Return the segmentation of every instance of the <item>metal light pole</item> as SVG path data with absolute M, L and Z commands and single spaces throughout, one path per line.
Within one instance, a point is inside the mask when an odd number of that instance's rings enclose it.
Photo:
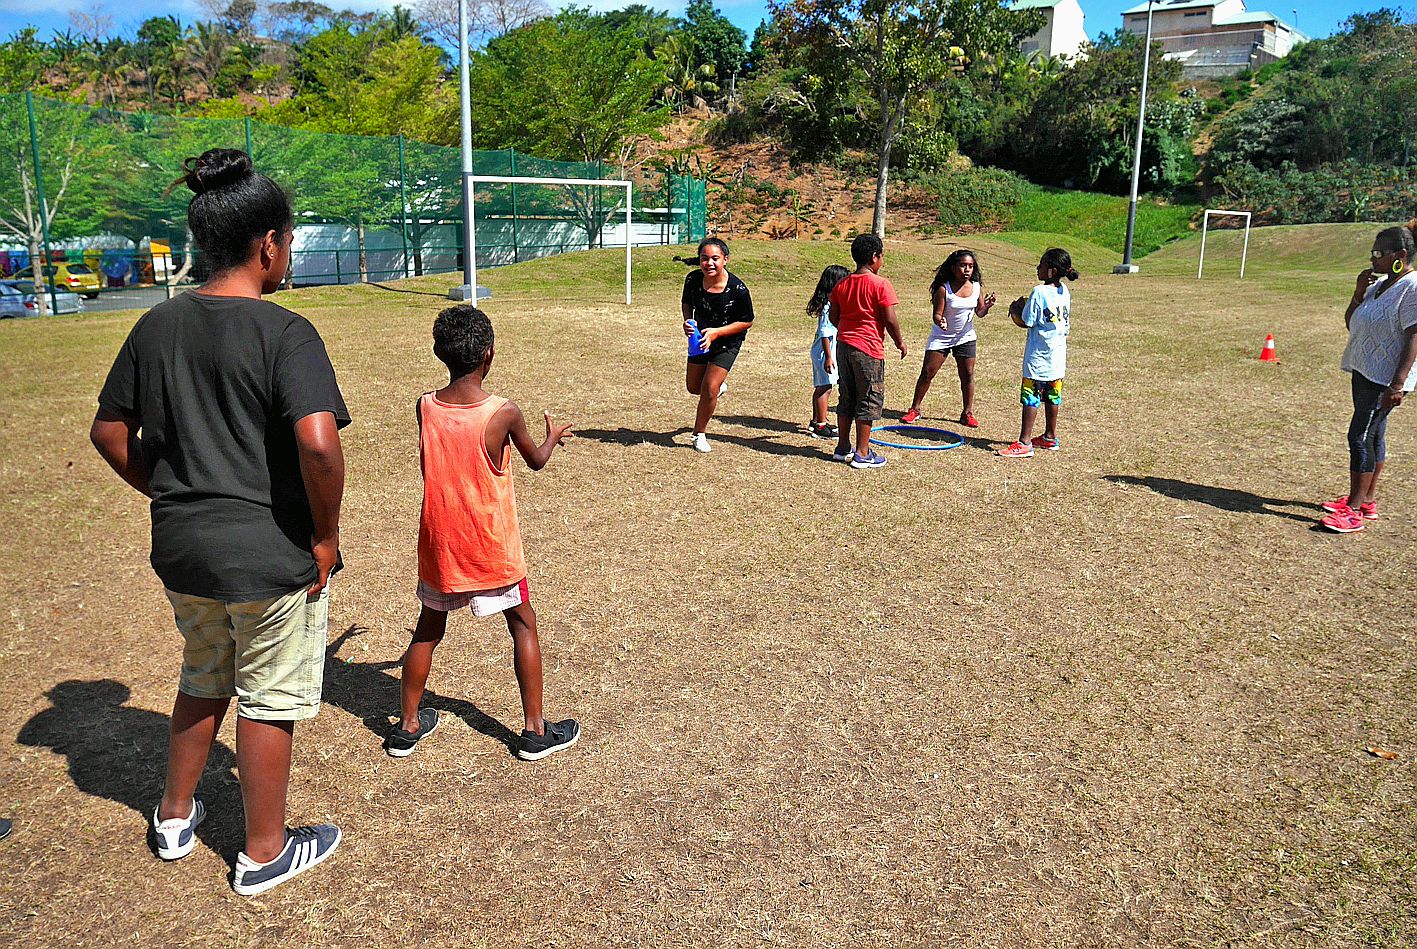
M 471 176 L 473 172 L 473 154 L 471 138 L 471 123 L 467 0 L 459 0 L 458 14 L 459 32 L 460 111 L 461 125 L 461 185 L 463 216 L 463 284 L 449 290 L 448 299 L 473 302 L 480 297 L 490 296 L 490 292 L 484 289 L 479 293 L 476 286 L 475 267 L 476 240 Z
M 1147 89 L 1149 72 L 1149 61 L 1151 48 L 1153 0 L 1148 0 L 1143 69 L 1140 94 L 1134 158 L 1123 262 L 1114 268 L 1114 274 L 1129 274 L 1139 272 L 1139 267 L 1133 263 L 1133 242 L 1138 201 L 1138 194 Z

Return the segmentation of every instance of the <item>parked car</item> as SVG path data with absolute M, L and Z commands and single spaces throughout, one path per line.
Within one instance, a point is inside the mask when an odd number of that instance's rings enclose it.
M 53 313 L 58 314 L 69 314 L 83 312 L 83 302 L 78 294 L 63 290 L 55 290 L 51 299 L 49 290 L 41 288 Z M 34 301 L 36 292 L 34 283 L 29 280 L 7 280 L 0 283 L 23 294 L 27 300 Z M 37 305 L 34 312 L 38 312 Z
M 7 284 L 0 284 L 0 319 L 6 319 L 37 315 L 39 311 L 37 304 L 32 297 L 28 297 Z
M 45 266 L 43 272 L 45 278 L 53 277 L 56 287 L 63 287 L 81 294 L 89 299 L 97 298 L 102 287 L 101 279 L 97 273 L 86 264 L 65 262 Z M 34 280 L 33 265 L 15 273 L 13 278 Z

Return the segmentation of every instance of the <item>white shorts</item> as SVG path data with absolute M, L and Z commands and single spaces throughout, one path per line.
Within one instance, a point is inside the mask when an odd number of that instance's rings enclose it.
M 417 598 L 427 608 L 443 612 L 453 612 L 469 606 L 476 617 L 485 617 L 500 613 L 529 601 L 528 581 L 524 578 L 516 583 L 504 587 L 483 591 L 446 593 L 433 589 L 420 580 L 417 589 Z

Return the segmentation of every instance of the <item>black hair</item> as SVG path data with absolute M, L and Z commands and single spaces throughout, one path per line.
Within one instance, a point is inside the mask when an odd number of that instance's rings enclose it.
M 1070 255 L 1067 251 L 1061 248 L 1054 247 L 1046 250 L 1042 256 L 1041 265 L 1046 268 L 1056 270 L 1059 275 L 1059 281 L 1064 278 L 1075 282 L 1080 276 L 1077 271 L 1073 269 Z
M 851 247 L 851 255 L 854 262 L 859 266 L 868 266 L 874 257 L 883 253 L 883 241 L 873 233 L 859 235 L 852 240 Z
M 843 279 L 849 275 L 848 269 L 840 265 L 830 265 L 823 270 L 817 285 L 806 307 L 806 313 L 819 318 L 828 301 L 832 289 Z
M 490 320 L 485 313 L 470 303 L 463 303 L 446 308 L 439 313 L 433 325 L 434 353 L 448 368 L 455 377 L 462 376 L 481 368 L 494 343 L 494 331 Z
M 255 171 L 249 155 L 237 149 L 211 149 L 198 156 L 184 159 L 185 174 L 172 185 L 184 184 L 195 193 L 188 206 L 188 222 L 195 241 L 204 254 L 206 267 L 213 275 L 243 264 L 251 258 L 257 240 L 272 230 L 282 236 L 293 228 L 293 213 L 289 196 L 272 179 Z
M 955 267 L 963 258 L 968 257 L 974 259 L 975 265 L 972 276 L 972 283 L 982 284 L 982 270 L 978 262 L 977 256 L 972 250 L 961 248 L 951 253 L 940 266 L 936 272 L 930 288 L 930 298 L 932 302 L 938 290 L 950 281 Z
M 707 246 L 718 246 L 725 258 L 731 256 L 727 243 L 719 237 L 707 237 L 698 244 L 697 253 L 700 257 Z
M 1417 219 L 1413 219 L 1404 225 L 1387 228 L 1379 232 L 1374 243 L 1391 243 L 1399 250 L 1406 253 L 1410 260 L 1417 251 Z

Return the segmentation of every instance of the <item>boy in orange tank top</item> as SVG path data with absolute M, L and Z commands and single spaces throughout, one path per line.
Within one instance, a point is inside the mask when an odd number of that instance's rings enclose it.
M 488 316 L 468 303 L 443 309 L 433 325 L 434 353 L 449 369 L 449 385 L 421 397 L 417 405 L 424 497 L 420 521 L 418 597 L 422 607 L 413 636 L 402 662 L 400 721 L 387 737 L 384 748 L 392 757 L 407 757 L 439 724 L 439 711 L 420 707 L 436 646 L 444 637 L 448 613 L 468 606 L 476 617 L 503 614 L 514 643 L 514 666 L 526 721 L 515 753 L 523 760 L 537 760 L 576 743 L 580 727 L 574 719 L 548 723 L 542 716 L 542 666 L 535 614 L 530 604 L 510 466 L 511 448 L 514 444 L 531 470 L 543 469 L 556 447 L 571 437 L 569 425 L 553 425 L 550 414 L 545 414 L 546 438 L 538 446 L 531 437 L 522 410 L 514 403 L 486 392 L 482 385 L 494 359 L 494 333 Z

